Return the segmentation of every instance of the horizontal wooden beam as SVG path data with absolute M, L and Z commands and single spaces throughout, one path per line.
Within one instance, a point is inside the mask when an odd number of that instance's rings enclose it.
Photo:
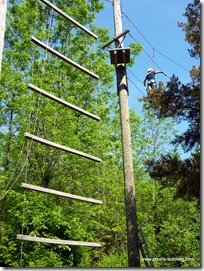
M 36 242 L 52 244 L 59 245 L 65 245 L 80 246 L 97 247 L 101 247 L 103 246 L 99 243 L 90 242 L 74 241 L 58 239 L 54 239 L 38 237 L 35 237 L 27 235 L 18 234 L 17 237 L 18 240 L 27 241 Z
M 100 48 L 105 49 L 105 47 L 106 47 L 118 39 L 124 35 L 125 35 L 131 31 L 128 29 L 126 30 L 114 37 L 108 42 L 104 44 L 104 45 Z
M 65 18 L 67 19 L 81 29 L 91 36 L 95 39 L 98 39 L 98 36 L 93 33 L 86 28 L 71 17 L 65 13 L 57 7 L 48 1 L 46 0 L 40 0 L 48 6 L 50 7 L 61 15 Z
M 46 145 L 51 146 L 58 149 L 83 157 L 97 162 L 101 162 L 101 159 L 97 157 L 90 155 L 74 149 L 58 144 L 39 137 L 31 134 L 27 132 L 24 135 L 25 137 L 33 140 Z
M 74 105 L 67 102 L 62 99 L 61 99 L 54 95 L 49 93 L 49 92 L 46 91 L 31 84 L 30 85 L 29 83 L 28 88 L 41 94 L 55 101 L 72 109 L 80 113 L 92 118 L 96 120 L 100 120 L 100 117 L 97 116 Z
M 50 194 L 62 197 L 67 198 L 74 200 L 77 200 L 92 203 L 98 204 L 102 204 L 102 202 L 103 201 L 90 198 L 80 196 L 63 192 L 55 190 L 42 187 L 29 184 L 25 183 L 22 183 L 21 186 L 21 188 L 23 188 L 27 189 L 44 193 L 49 194 Z
M 49 52 L 70 64 L 75 67 L 87 74 L 91 76 L 96 79 L 99 79 L 99 76 L 85 68 L 73 61 L 66 57 L 50 47 L 45 44 L 34 37 L 31 37 L 31 41 L 38 45 Z

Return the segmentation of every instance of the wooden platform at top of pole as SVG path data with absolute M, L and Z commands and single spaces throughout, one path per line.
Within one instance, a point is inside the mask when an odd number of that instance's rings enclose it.
M 99 243 L 89 242 L 78 241 L 74 241 L 58 239 L 53 239 L 40 237 L 36 237 L 27 235 L 18 234 L 17 237 L 18 240 L 25 241 L 37 242 L 44 243 L 52 244 L 57 245 L 67 245 L 80 246 L 97 247 L 101 247 L 103 246 Z
M 31 190 L 48 194 L 59 196 L 65 198 L 69 198 L 69 199 L 81 201 L 86 202 L 97 204 L 102 204 L 102 202 L 103 201 L 94 199 L 81 196 L 76 195 L 63 192 L 55 190 L 42 187 L 25 183 L 22 183 L 21 185 L 21 189 L 22 188 Z
M 50 2 L 46 0 L 39 0 L 44 3 L 48 6 L 50 7 L 61 15 L 65 18 L 67 19 L 81 29 L 91 36 L 95 39 L 97 40 L 98 38 L 98 36 L 93 33 L 78 22 L 68 15 L 61 10 Z
M 83 67 L 77 63 L 68 58 L 61 54 L 57 51 L 48 46 L 34 37 L 31 37 L 31 41 L 38 45 L 49 52 L 70 64 L 75 67 L 87 74 L 91 76 L 96 79 L 99 79 L 99 76 L 94 73 Z
M 130 48 L 114 48 L 109 50 L 110 52 L 111 64 L 115 64 L 115 65 L 124 63 L 125 64 L 130 62 Z
M 94 119 L 98 121 L 100 120 L 100 117 L 97 116 L 72 104 L 52 94 L 51 94 L 48 92 L 31 84 L 28 84 L 28 88 L 45 96 L 55 101 L 72 109 L 78 112 Z
M 97 162 L 101 162 L 101 159 L 97 157 L 90 155 L 80 151 L 67 147 L 53 142 L 39 137 L 31 134 L 27 132 L 24 135 L 25 137 L 38 142 L 43 144 L 46 145 L 62 150 L 79 156 L 92 160 Z

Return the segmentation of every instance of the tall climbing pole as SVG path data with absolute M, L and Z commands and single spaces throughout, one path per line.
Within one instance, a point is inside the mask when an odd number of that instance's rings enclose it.
M 1 73 L 1 66 L 3 53 L 4 41 L 5 32 L 6 18 L 6 12 L 7 0 L 0 0 L 0 75 Z
M 115 45 L 116 49 L 113 52 L 115 59 L 115 63 L 117 80 L 117 84 L 120 106 L 121 131 L 122 133 L 123 159 L 124 171 L 125 193 L 126 214 L 127 228 L 128 259 L 129 267 L 140 267 L 139 244 L 137 225 L 136 208 L 136 203 L 134 181 L 134 174 L 132 154 L 131 138 L 130 129 L 129 113 L 128 102 L 128 90 L 126 70 L 126 61 L 128 50 L 123 48 L 122 36 L 115 40 Z M 115 35 L 117 36 L 122 32 L 122 28 L 121 11 L 120 0 L 113 0 Z M 122 60 L 119 59 L 122 58 Z

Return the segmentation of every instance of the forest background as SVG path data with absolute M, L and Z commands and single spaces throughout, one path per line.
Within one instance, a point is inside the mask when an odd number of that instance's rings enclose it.
M 115 74 L 114 67 L 110 65 L 108 52 L 101 49 L 101 45 L 110 40 L 109 31 L 97 26 L 94 22 L 97 13 L 103 9 L 103 2 L 78 0 L 74 1 L 57 0 L 52 2 L 82 24 L 87 26 L 100 37 L 96 43 L 92 38 L 39 1 L 16 1 L 10 0 L 8 8 L 4 52 L 0 85 L 1 126 L 0 165 L 1 174 L 0 181 L 0 239 L 0 266 L 5 267 L 127 267 L 127 253 L 122 152 L 118 98 L 117 93 L 109 90 L 113 87 Z M 193 66 L 190 72 L 191 82 L 182 84 L 177 76 L 173 75 L 165 86 L 161 81 L 153 95 L 142 98 L 144 115 L 140 116 L 131 108 L 130 115 L 138 221 L 143 230 L 152 258 L 177 260 L 154 261 L 155 267 L 200 267 L 200 67 Z M 191 58 L 200 59 L 200 1 L 194 0 L 186 8 L 187 23 L 180 23 L 181 30 L 185 30 L 185 37 L 189 44 L 189 51 Z M 23 181 L 28 183 L 79 195 L 103 200 L 102 206 L 68 200 L 24 190 L 19 186 Z M 92 248 L 22 242 L 15 238 L 20 233 L 35 236 L 60 239 L 101 242 L 104 246 L 100 249 Z M 23 135 L 26 131 L 55 142 L 100 157 L 103 162 L 97 163 L 65 153 L 26 139 Z M 29 82 L 65 100 L 100 116 L 101 121 L 96 121 L 66 108 L 28 89 Z M 40 48 L 29 40 L 34 36 L 67 57 L 99 75 L 99 82 Z M 130 44 L 132 61 L 129 66 L 134 65 L 134 56 L 139 57 L 143 46 L 134 42 Z M 186 120 L 189 124 L 184 134 L 178 134 L 173 126 L 181 120 Z M 178 149 L 181 145 L 185 151 L 190 153 L 189 158 L 181 159 Z

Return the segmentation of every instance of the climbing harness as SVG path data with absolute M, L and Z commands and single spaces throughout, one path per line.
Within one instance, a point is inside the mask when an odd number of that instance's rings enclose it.
M 157 86 L 156 81 L 153 79 L 152 79 L 148 81 L 147 84 L 147 91 L 150 90 L 155 89 Z

